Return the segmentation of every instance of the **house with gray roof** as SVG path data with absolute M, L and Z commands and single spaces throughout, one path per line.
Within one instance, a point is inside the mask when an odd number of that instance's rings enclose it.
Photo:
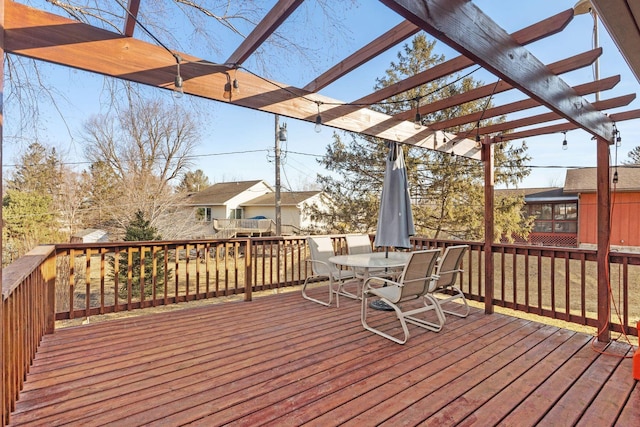
M 210 223 L 216 235 L 224 237 L 272 235 L 275 231 L 275 190 L 262 180 L 249 181 L 227 182 L 215 184 L 201 191 L 188 195 L 186 203 L 190 208 L 190 212 L 199 220 Z M 299 234 L 318 227 L 306 212 L 306 207 L 313 204 L 322 205 L 321 191 L 301 191 L 299 192 L 281 192 L 280 199 L 282 226 L 282 234 Z

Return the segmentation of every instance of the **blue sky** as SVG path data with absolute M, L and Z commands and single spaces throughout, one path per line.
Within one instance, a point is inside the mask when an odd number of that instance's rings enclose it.
M 193 103 L 203 115 L 202 140 L 196 152 L 195 167 L 203 170 L 211 182 L 262 179 L 273 185 L 275 173 L 273 161 L 274 115 L 217 102 L 185 98 L 178 101 Z M 276 55 L 266 77 L 302 87 L 326 69 L 398 23 L 401 19 L 387 12 L 384 5 L 374 0 L 360 0 L 358 7 L 346 6 L 340 10 L 344 30 L 338 42 L 323 40 L 327 23 L 312 6 L 299 10 L 293 18 L 301 21 L 313 15 L 315 27 L 302 34 L 292 34 L 292 39 L 310 46 L 308 55 L 315 56 L 320 50 L 326 63 L 297 63 L 290 58 Z M 102 78 L 81 71 L 47 65 L 47 75 L 56 81 L 59 90 L 68 100 L 64 106 L 64 123 L 56 112 L 45 109 L 46 122 L 39 132 L 40 137 L 65 154 L 65 160 L 82 168 L 82 144 L 79 137 L 82 123 L 92 114 L 98 114 L 104 95 Z M 561 186 L 564 182 L 565 169 L 556 166 L 595 166 L 596 143 L 584 131 L 572 131 L 567 134 L 569 150 L 561 151 L 562 134 L 527 139 L 533 173 L 520 187 Z M 313 187 L 317 173 L 325 173 L 317 161 L 332 140 L 333 130 L 325 126 L 320 134 L 314 132 L 313 124 L 280 117 L 280 123 L 287 122 L 288 140 L 283 146 L 282 185 L 294 191 Z M 475 0 L 475 4 L 507 31 L 512 32 L 572 7 L 576 1 L 554 0 Z M 561 34 L 526 47 L 545 64 L 591 49 L 593 21 L 590 15 L 577 16 Z M 349 102 L 371 92 L 376 80 L 394 60 L 400 45 L 353 72 L 344 79 L 322 90 L 322 94 Z M 624 94 L 640 92 L 640 85 L 629 71 L 601 24 L 599 42 L 605 51 L 599 62 L 601 78 L 621 73 L 623 81 L 613 90 L 600 95 L 603 99 Z M 640 144 L 640 124 L 637 120 L 618 124 L 623 141 L 617 155 L 619 160 L 626 159 L 628 151 Z M 209 49 L 199 51 L 183 49 L 212 62 L 223 62 L 240 41 L 228 36 L 215 52 Z M 562 75 L 563 79 L 571 86 L 593 80 L 593 69 L 586 69 Z M 4 165 L 11 165 L 15 160 L 15 155 L 27 141 L 9 140 L 4 147 Z M 495 97 L 495 103 L 500 104 L 523 98 L 521 94 L 512 91 Z M 438 47 L 448 60 L 458 54 L 439 41 Z M 496 81 L 489 73 L 478 72 L 474 77 L 487 83 Z M 6 107 L 6 124 L 10 130 L 11 115 L 16 113 L 9 102 Z M 250 59 L 244 66 L 259 73 L 260 65 Z M 628 108 L 640 108 L 637 100 Z

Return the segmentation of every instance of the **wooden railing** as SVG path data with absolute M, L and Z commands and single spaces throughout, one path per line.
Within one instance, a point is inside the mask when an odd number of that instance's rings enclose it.
M 494 260 L 494 278 L 493 305 L 596 328 L 600 324 L 597 315 L 597 254 L 595 250 L 503 244 L 493 244 L 492 249 Z M 611 252 L 609 269 L 611 314 L 606 323 L 611 331 L 638 335 L 636 323 L 640 318 L 640 253 Z M 465 259 L 461 288 L 470 299 L 485 302 L 484 269 L 484 244 L 477 242 L 463 242 L 470 245 L 470 250 Z M 442 247 L 452 244 L 460 244 L 460 241 L 439 241 L 428 239 L 412 239 L 415 248 Z
M 263 238 L 223 240 L 131 242 L 82 244 L 63 244 L 38 247 L 3 270 L 3 299 L 0 313 L 2 353 L 2 425 L 6 424 L 42 336 L 53 331 L 55 320 L 74 319 L 203 299 L 239 296 L 250 302 L 253 292 L 273 290 L 301 284 L 310 272 L 307 268 L 308 249 L 304 238 Z M 496 244 L 491 247 L 494 260 L 494 296 L 490 304 L 593 327 L 602 324 L 597 315 L 596 251 L 575 249 Z M 606 324 L 610 330 L 637 336 L 636 323 L 640 318 L 640 253 L 610 253 L 610 292 L 613 310 Z M 464 241 L 471 247 L 464 260 L 464 274 L 459 284 L 469 299 L 485 302 L 484 263 L 484 244 Z M 441 247 L 462 242 L 413 238 L 414 249 Z M 336 252 L 345 253 L 346 247 L 343 236 L 333 236 Z
M 15 409 L 15 405 L 32 361 L 42 337 L 54 331 L 54 303 L 55 265 L 54 246 L 42 246 L 34 249 L 2 270 L 2 303 L 0 307 L 0 317 L 1 321 L 0 336 L 2 365 L 0 366 L 2 385 L 0 389 L 1 421 L 0 425 L 7 425 L 9 418 L 9 413 Z
M 204 299 L 242 295 L 246 301 L 251 300 L 253 291 L 262 291 L 301 284 L 305 280 L 307 273 L 304 261 L 307 256 L 306 240 L 302 238 L 263 238 L 220 240 L 144 242 L 74 244 L 61 244 L 56 246 L 57 269 L 56 304 L 56 320 L 71 319 Z M 139 267 L 145 263 L 146 273 Z

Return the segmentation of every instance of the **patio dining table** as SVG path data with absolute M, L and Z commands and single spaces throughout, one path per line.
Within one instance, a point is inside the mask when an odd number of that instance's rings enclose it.
M 391 269 L 404 267 L 411 257 L 411 252 L 374 252 L 372 253 L 367 253 L 348 255 L 337 255 L 328 258 L 328 261 L 338 266 L 343 266 L 348 267 L 362 271 L 361 281 L 359 282 L 358 296 L 347 292 L 341 293 L 348 297 L 359 299 L 362 292 L 360 288 L 365 281 L 369 278 L 371 271 Z M 379 302 L 374 300 L 371 307 L 383 310 L 387 310 L 386 305 L 374 304 Z

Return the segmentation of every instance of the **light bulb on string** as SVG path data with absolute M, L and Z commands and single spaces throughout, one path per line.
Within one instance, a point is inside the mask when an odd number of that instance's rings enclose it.
M 229 102 L 232 98 L 232 87 L 230 75 L 226 72 L 227 81 L 224 86 L 223 97 L 223 98 L 229 100 Z
M 318 111 L 315 119 L 315 123 L 314 130 L 316 133 L 320 133 L 322 129 L 322 119 L 320 113 L 320 102 L 318 101 L 316 102 Z
M 175 86 L 173 93 L 174 98 L 178 99 L 183 97 L 182 96 L 184 95 L 183 86 L 183 80 L 181 76 L 180 75 L 176 75 L 174 82 L 174 88 Z
M 416 130 L 420 130 L 422 126 L 422 119 L 421 115 L 419 111 L 419 98 L 416 98 L 416 112 L 414 120 L 414 129 Z
M 239 83 L 237 79 L 237 67 L 235 70 L 233 82 L 232 83 L 233 91 L 235 94 L 239 94 L 240 92 L 240 88 Z
M 563 134 L 564 134 L 564 138 L 562 144 L 562 150 L 567 150 L 568 148 L 568 143 L 566 137 L 566 131 L 564 131 Z
M 173 54 L 177 64 L 177 73 L 174 79 L 174 89 L 173 94 L 174 98 L 179 99 L 184 95 L 183 86 L 183 79 L 180 73 L 180 67 L 181 57 L 177 54 Z
M 621 148 L 621 141 L 622 141 L 619 130 L 618 130 L 616 125 L 614 122 L 613 127 L 615 143 L 615 146 L 619 148 L 620 146 Z

